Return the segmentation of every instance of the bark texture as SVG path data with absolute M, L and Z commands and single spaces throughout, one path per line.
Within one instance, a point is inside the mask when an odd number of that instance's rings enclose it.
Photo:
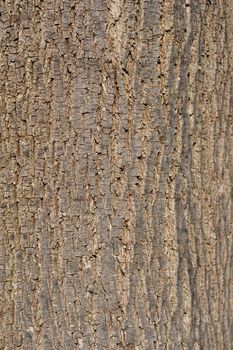
M 233 86 L 233 0 L 80 0 L 0 0 L 0 68 L 1 72 L 0 91 L 0 349 L 9 350 L 102 350 L 107 349 L 168 350 L 230 350 L 233 342 L 232 331 L 232 230 L 233 132 L 232 128 Z

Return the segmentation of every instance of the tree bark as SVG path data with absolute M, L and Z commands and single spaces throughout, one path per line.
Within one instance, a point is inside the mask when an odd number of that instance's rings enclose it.
M 150 350 L 155 349 L 230 350 L 233 342 L 232 331 L 232 191 L 233 171 L 232 152 L 233 142 L 232 115 L 233 99 L 233 0 L 45 0 L 1 0 L 0 5 L 1 67 L 0 136 L 0 349 L 56 350 L 122 349 Z

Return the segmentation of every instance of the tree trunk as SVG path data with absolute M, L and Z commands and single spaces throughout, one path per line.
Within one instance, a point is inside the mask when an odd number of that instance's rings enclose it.
M 232 345 L 232 189 L 233 173 L 232 150 L 233 144 L 232 115 L 233 99 L 232 89 L 233 73 L 233 5 L 232 0 L 44 0 L 25 1 L 2 0 L 0 7 L 1 63 L 0 140 L 0 226 L 0 349 L 46 350 L 103 349 L 170 350 L 230 350 Z

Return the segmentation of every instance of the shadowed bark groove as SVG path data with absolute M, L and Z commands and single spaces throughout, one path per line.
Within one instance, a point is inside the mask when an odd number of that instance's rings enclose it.
M 233 5 L 231 0 L 127 0 L 39 0 L 31 1 L 1 0 L 0 5 L 0 148 L 0 350 L 58 350 L 151 349 L 230 350 L 233 342 L 232 331 L 232 192 L 233 170 L 232 158 L 233 136 L 232 122 L 233 90 Z

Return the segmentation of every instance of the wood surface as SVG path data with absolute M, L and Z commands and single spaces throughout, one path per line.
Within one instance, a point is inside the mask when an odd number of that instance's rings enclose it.
M 0 0 L 0 350 L 154 350 L 231 350 L 233 342 L 232 216 L 233 145 L 233 0 Z

